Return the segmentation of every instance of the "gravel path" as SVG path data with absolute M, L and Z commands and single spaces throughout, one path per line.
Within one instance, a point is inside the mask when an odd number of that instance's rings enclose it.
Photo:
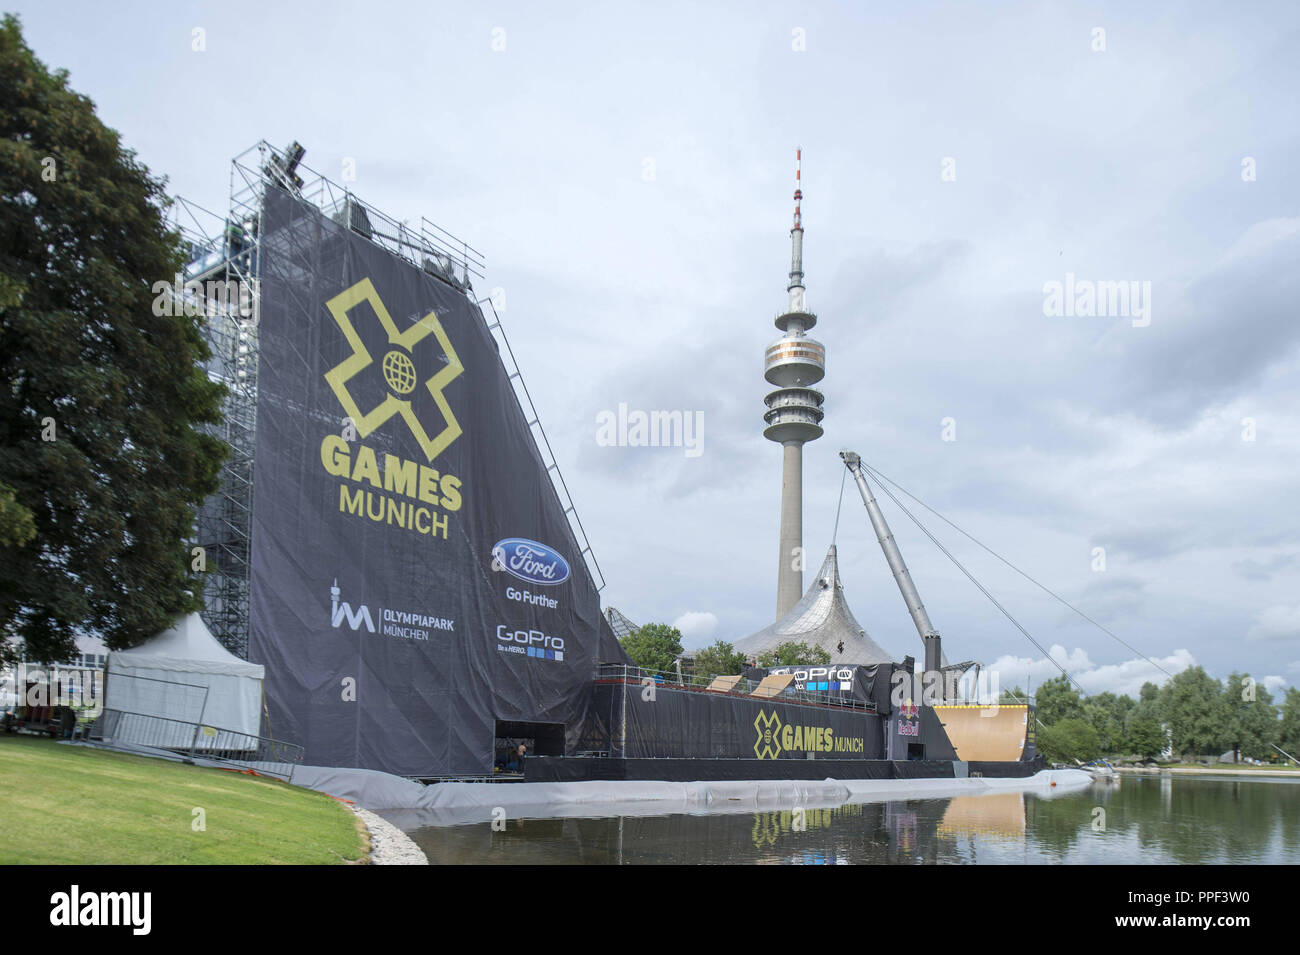
M 371 842 L 370 863 L 376 865 L 429 865 L 428 860 L 420 848 L 403 832 L 376 814 L 354 806 L 353 810 L 369 831 Z

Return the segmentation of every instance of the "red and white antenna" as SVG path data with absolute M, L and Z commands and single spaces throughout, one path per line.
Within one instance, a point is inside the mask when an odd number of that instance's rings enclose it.
M 802 149 L 797 147 L 796 154 L 793 226 L 790 233 L 792 242 L 792 254 L 788 288 L 790 299 L 789 312 L 794 313 L 803 313 L 805 309 L 804 300 L 804 277 L 802 263 L 802 243 L 803 233 L 801 217 L 801 202 L 802 198 L 801 173 Z
M 796 182 L 796 186 L 794 194 L 795 205 L 794 216 L 794 230 L 801 230 L 801 216 L 800 203 L 802 198 L 801 183 L 801 148 L 797 148 L 796 153 L 795 178 Z

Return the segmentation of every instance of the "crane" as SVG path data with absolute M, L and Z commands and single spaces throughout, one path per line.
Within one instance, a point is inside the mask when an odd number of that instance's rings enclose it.
M 867 481 L 859 455 L 852 451 L 841 451 L 840 455 L 849 473 L 854 477 L 878 540 L 924 646 L 924 672 L 930 680 L 938 680 L 940 672 L 954 670 L 961 672 L 973 665 L 973 661 L 952 667 L 945 666 L 939 632 L 934 628 L 905 563 L 896 541 Z M 948 696 L 947 679 L 941 681 L 942 699 Z

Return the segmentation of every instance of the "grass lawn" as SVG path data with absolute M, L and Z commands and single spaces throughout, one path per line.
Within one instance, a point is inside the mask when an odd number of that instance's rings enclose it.
M 364 857 L 363 838 L 353 814 L 331 797 L 266 778 L 63 744 L 34 737 L 0 735 L 0 864 L 335 864 L 359 861 Z M 195 832 L 196 807 L 204 810 L 204 828 Z

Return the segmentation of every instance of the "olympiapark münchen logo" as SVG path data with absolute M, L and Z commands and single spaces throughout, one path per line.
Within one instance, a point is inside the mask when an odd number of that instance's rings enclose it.
M 775 759 L 779 757 L 782 747 L 780 740 L 780 731 L 782 724 L 778 715 L 774 710 L 769 714 L 764 714 L 761 710 L 755 720 L 754 725 L 757 732 L 757 738 L 754 748 L 758 759 Z
M 465 370 L 435 312 L 430 312 L 403 332 L 399 332 L 370 279 L 366 277 L 325 303 L 354 353 L 325 374 L 325 379 L 356 427 L 358 433 L 363 439 L 396 414 L 404 419 L 428 459 L 432 461 L 462 434 L 462 430 L 443 392 L 444 388 Z M 361 303 L 369 303 L 387 336 L 390 348 L 381 359 L 379 367 L 389 391 L 382 402 L 365 414 L 361 411 L 347 388 L 348 381 L 373 363 L 373 357 L 363 343 L 348 313 Z M 415 412 L 410 396 L 420 384 L 411 354 L 415 346 L 432 333 L 445 354 L 448 362 L 424 383 L 446 422 L 441 431 L 432 436 Z

